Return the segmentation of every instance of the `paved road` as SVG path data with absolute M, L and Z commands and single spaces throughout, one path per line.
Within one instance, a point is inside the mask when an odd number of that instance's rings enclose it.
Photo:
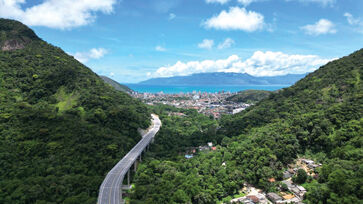
M 121 189 L 122 184 L 125 176 L 133 164 L 142 153 L 142 152 L 152 140 L 153 138 L 159 130 L 161 125 L 161 121 L 159 119 L 157 115 L 152 115 L 153 121 L 153 126 L 134 147 L 115 165 L 107 175 L 99 189 L 98 204 L 120 204 L 122 200 Z

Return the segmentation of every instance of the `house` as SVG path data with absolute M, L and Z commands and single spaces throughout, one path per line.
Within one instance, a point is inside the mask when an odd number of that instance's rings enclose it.
M 270 178 L 267 180 L 271 183 L 275 182 L 276 181 L 275 178 Z
M 308 166 L 310 169 L 314 169 L 321 166 L 321 164 L 308 164 Z
M 292 177 L 293 176 L 289 171 L 285 171 L 284 173 L 283 171 L 283 179 L 287 179 Z
M 302 198 L 306 192 L 306 189 L 302 186 L 297 186 L 297 187 L 299 190 L 299 196 Z
M 288 189 L 292 192 L 293 192 L 293 193 L 301 198 L 303 197 L 306 192 L 306 189 L 304 187 L 300 186 L 295 186 L 291 188 Z
M 199 151 L 205 151 L 209 150 L 209 147 L 207 146 L 200 146 L 198 147 Z
M 229 202 L 234 203 L 238 203 L 249 204 L 266 203 L 264 197 L 261 201 L 260 198 L 256 195 L 249 195 L 242 197 L 233 199 Z
M 281 197 L 275 193 L 271 193 L 273 192 L 267 194 L 267 198 L 274 203 L 279 203 L 277 202 L 282 201 L 282 197 Z
M 244 197 L 236 198 L 231 200 L 230 203 L 236 203 L 251 204 L 255 204 L 254 202 L 245 196 Z
M 255 204 L 259 203 L 260 199 L 259 201 L 259 198 L 253 195 L 247 195 L 249 196 L 245 196 L 254 203 L 257 203 Z
M 288 189 L 296 195 L 299 195 L 300 194 L 300 190 L 295 186 Z
M 294 186 L 291 180 L 283 180 L 282 183 L 286 184 L 289 189 L 293 187 Z
M 310 164 L 314 164 L 314 161 L 313 160 L 305 159 L 301 159 L 301 161 L 308 165 Z

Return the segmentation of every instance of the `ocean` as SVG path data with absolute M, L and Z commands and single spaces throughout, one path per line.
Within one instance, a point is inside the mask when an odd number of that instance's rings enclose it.
M 222 91 L 228 92 L 228 91 L 233 93 L 245 90 L 253 89 L 256 90 L 265 90 L 272 91 L 280 89 L 291 86 L 289 85 L 253 85 L 225 86 L 188 86 L 170 85 L 164 86 L 158 85 L 154 85 L 132 84 L 124 84 L 126 85 L 133 90 L 138 92 L 145 93 L 157 93 L 161 92 L 169 94 L 184 93 L 191 93 L 194 91 L 200 92 L 214 93 Z

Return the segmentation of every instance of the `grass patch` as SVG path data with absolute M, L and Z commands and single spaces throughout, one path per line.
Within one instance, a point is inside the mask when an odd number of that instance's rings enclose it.
M 70 93 L 66 93 L 65 88 L 63 87 L 61 87 L 57 92 L 55 95 L 56 98 L 59 102 L 55 105 L 58 109 L 60 112 L 65 111 L 70 109 L 76 105 L 79 98 L 80 97 L 78 93 L 74 92 Z

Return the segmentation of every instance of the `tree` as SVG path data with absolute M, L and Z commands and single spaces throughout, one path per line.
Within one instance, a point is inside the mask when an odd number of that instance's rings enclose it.
M 296 183 L 300 184 L 305 183 L 305 182 L 307 178 L 307 174 L 305 170 L 303 169 L 299 169 L 296 176 L 293 177 L 293 181 Z

